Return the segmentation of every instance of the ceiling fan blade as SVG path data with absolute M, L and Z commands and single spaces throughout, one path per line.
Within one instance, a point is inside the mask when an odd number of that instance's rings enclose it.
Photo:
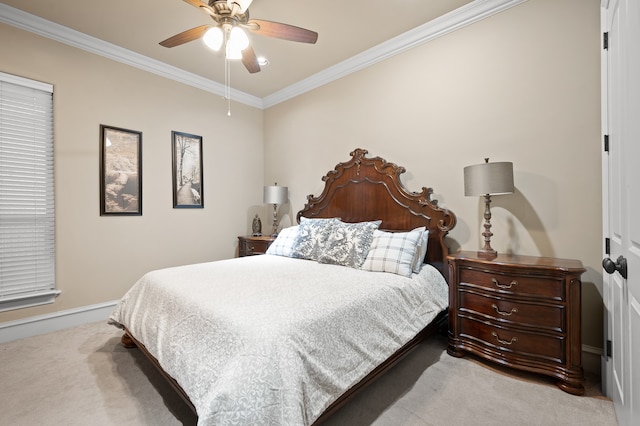
M 252 31 L 264 36 L 283 39 L 292 41 L 315 44 L 318 37 L 318 33 L 310 30 L 286 24 L 266 20 L 252 19 L 247 23 L 246 28 Z
M 182 0 L 189 4 L 197 8 L 201 8 L 205 11 L 212 15 L 216 14 L 215 10 L 208 5 L 208 3 L 200 1 L 201 0 Z
M 168 48 L 177 46 L 194 40 L 202 37 L 207 30 L 213 26 L 211 25 L 203 25 L 185 31 L 175 35 L 159 43 L 161 45 Z
M 255 52 L 251 46 L 246 48 L 246 49 L 242 51 L 242 63 L 250 73 L 255 73 L 261 71 Z

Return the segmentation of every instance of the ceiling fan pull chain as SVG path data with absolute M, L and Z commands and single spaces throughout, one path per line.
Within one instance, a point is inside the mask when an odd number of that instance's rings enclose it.
M 227 108 L 228 106 L 227 116 L 231 116 L 231 111 L 230 104 L 231 100 L 230 87 L 230 65 L 229 61 L 225 56 L 225 98 L 227 101 Z

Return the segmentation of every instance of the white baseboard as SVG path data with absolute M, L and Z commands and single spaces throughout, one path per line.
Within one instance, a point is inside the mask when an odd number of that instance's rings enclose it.
M 2 343 L 47 333 L 103 320 L 106 321 L 113 310 L 118 301 L 112 301 L 38 316 L 8 322 L 0 323 L 0 343 Z
M 603 349 L 601 348 L 583 344 L 582 347 L 582 365 L 585 372 L 596 374 L 597 376 L 601 376 L 601 359 L 603 355 Z
M 583 344 L 582 347 L 582 351 L 585 352 L 599 356 L 603 356 L 603 349 L 599 347 L 590 346 L 590 345 Z

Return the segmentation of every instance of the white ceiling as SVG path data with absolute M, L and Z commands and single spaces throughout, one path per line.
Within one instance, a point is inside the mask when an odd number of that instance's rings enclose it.
M 273 94 L 371 48 L 471 2 L 467 0 L 254 0 L 249 9 L 250 17 L 285 23 L 309 29 L 319 33 L 317 44 L 306 44 L 265 37 L 249 33 L 250 40 L 257 55 L 266 57 L 270 63 L 258 73 L 250 75 L 239 61 L 231 64 L 231 86 L 236 90 L 261 98 Z M 219 83 L 224 83 L 224 61 L 221 53 L 210 51 L 199 39 L 173 48 L 164 48 L 157 43 L 175 34 L 194 27 L 213 22 L 207 14 L 181 0 L 2 0 L 4 4 L 115 45 Z

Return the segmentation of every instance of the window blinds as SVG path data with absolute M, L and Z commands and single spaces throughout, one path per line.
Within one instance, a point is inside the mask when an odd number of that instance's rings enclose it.
M 58 292 L 55 285 L 54 178 L 53 125 L 53 86 L 25 79 L 0 72 L 0 311 L 53 302 Z

